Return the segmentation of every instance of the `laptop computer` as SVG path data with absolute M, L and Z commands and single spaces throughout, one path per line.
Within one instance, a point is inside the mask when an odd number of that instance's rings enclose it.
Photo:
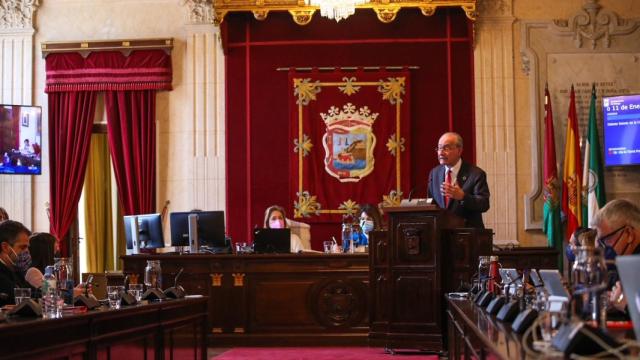
M 254 230 L 254 253 L 290 253 L 291 244 L 291 230 L 287 228 L 281 229 L 258 228 Z
M 566 303 L 570 300 L 570 295 L 564 286 L 562 280 L 562 276 L 558 270 L 552 269 L 540 269 L 538 272 L 540 276 L 549 295 L 549 300 L 552 312 L 556 307 L 563 307 L 562 303 Z
M 637 277 L 640 272 L 640 255 L 631 255 L 627 256 L 616 256 L 616 264 L 625 296 L 627 300 L 628 308 L 634 328 L 636 340 L 640 340 L 640 282 Z

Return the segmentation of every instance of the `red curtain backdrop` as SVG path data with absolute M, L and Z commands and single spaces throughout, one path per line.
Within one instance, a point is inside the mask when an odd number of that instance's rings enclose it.
M 155 110 L 156 90 L 146 90 L 142 91 L 107 91 L 105 98 L 108 120 L 107 124 L 109 145 L 121 203 L 122 203 L 125 215 L 131 215 L 151 213 L 155 211 L 156 200 L 156 157 Z
M 86 58 L 77 53 L 63 53 L 49 54 L 46 59 L 46 91 L 49 95 L 49 132 L 51 168 L 50 181 L 51 186 L 50 211 L 51 232 L 59 239 L 65 238 L 72 223 L 76 219 L 78 201 L 81 194 L 95 110 L 95 99 L 99 91 L 107 91 L 108 134 L 120 195 L 127 215 L 155 212 L 155 98 L 157 90 L 170 90 L 172 78 L 171 55 L 161 50 L 132 51 L 128 56 L 116 51 L 91 52 Z M 68 256 L 67 243 L 61 242 L 61 248 L 63 256 Z
M 67 235 L 69 228 L 77 216 L 77 206 L 82 190 L 88 155 L 95 110 L 97 93 L 93 92 L 78 91 L 76 92 L 56 92 L 48 94 L 49 133 L 50 169 L 50 222 L 51 232 L 59 241 Z M 60 246 L 63 257 L 69 255 L 66 241 L 61 241 Z
M 116 51 L 91 52 L 86 58 L 77 53 L 56 53 L 48 55 L 46 59 L 46 83 L 45 92 L 74 91 L 128 90 L 143 90 L 147 89 L 164 90 L 171 90 L 172 73 L 171 56 L 163 51 L 159 50 L 146 50 L 142 51 L 134 51 L 126 57 L 123 53 Z
M 472 24 L 460 9 L 438 9 L 433 16 L 424 17 L 418 9 L 402 9 L 392 23 L 386 24 L 379 21 L 373 11 L 364 9 L 338 23 L 315 15 L 310 24 L 302 26 L 295 24 L 288 13 L 273 12 L 263 21 L 255 20 L 251 14 L 236 13 L 228 14 L 221 26 L 226 65 L 226 110 L 227 228 L 234 241 L 251 241 L 253 227 L 262 223 L 265 208 L 272 204 L 284 205 L 289 217 L 293 217 L 294 209 L 290 199 L 298 184 L 290 182 L 292 144 L 290 140 L 289 81 L 287 72 L 276 70 L 282 67 L 312 67 L 417 66 L 411 71 L 410 128 L 410 188 L 419 186 L 412 196 L 425 197 L 428 171 L 438 163 L 434 149 L 441 133 L 451 130 L 461 133 L 465 141 L 465 160 L 474 161 L 473 33 Z M 340 228 L 336 221 L 316 222 L 311 226 L 312 246 L 321 250 L 321 242 L 333 235 L 339 238 Z
M 390 205 L 398 205 L 400 194 L 410 192 L 410 160 L 408 150 L 410 143 L 410 87 L 408 71 L 359 70 L 355 71 L 310 72 L 294 72 L 290 73 L 290 147 L 290 182 L 293 186 L 290 203 L 294 208 L 293 215 L 308 223 L 334 221 L 339 223 L 343 214 L 355 215 L 358 205 L 386 203 Z

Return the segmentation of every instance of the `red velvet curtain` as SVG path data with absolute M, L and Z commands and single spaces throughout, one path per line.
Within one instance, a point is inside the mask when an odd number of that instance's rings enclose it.
M 75 220 L 84 177 L 95 109 L 95 102 L 98 91 L 106 91 L 109 121 L 108 134 L 121 199 L 124 205 L 126 214 L 148 213 L 155 211 L 155 95 L 157 90 L 171 90 L 172 72 L 171 55 L 161 50 L 139 50 L 126 55 L 116 51 L 96 51 L 84 57 L 78 53 L 63 53 L 49 54 L 46 59 L 46 91 L 49 95 L 49 127 L 51 170 L 50 220 L 52 233 L 61 239 L 66 236 L 71 223 Z M 68 256 L 67 243 L 62 243 L 61 248 L 63 256 Z
M 97 96 L 96 92 L 77 91 L 79 92 L 54 92 L 48 94 L 49 131 L 50 171 L 50 195 L 51 199 L 50 210 L 51 232 L 58 239 L 62 239 L 66 236 L 71 225 L 76 218 L 77 206 L 82 190 L 88 155 Z M 68 256 L 67 242 L 60 242 L 62 256 Z
M 155 211 L 156 170 L 155 119 L 155 110 L 156 90 L 142 90 L 140 91 L 110 91 L 106 93 L 105 99 L 108 119 L 107 123 L 109 146 L 112 158 L 120 199 L 123 206 L 125 215 L 130 215 L 150 213 Z

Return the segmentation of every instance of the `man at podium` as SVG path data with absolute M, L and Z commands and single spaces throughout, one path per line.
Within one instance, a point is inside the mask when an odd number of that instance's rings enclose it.
M 485 172 L 478 167 L 462 160 L 463 140 L 459 134 L 454 132 L 447 132 L 440 137 L 436 151 L 440 165 L 432 169 L 429 175 L 428 186 L 428 196 L 434 199 L 437 205 L 465 219 L 467 227 L 484 228 L 482 213 L 487 211 L 490 207 L 489 200 L 490 194 Z

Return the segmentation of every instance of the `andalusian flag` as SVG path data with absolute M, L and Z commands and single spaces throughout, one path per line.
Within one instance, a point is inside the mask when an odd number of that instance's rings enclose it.
M 597 126 L 596 115 L 596 93 L 594 84 L 592 88 L 589 117 L 587 140 L 585 146 L 585 151 L 583 181 L 583 190 L 585 193 L 585 204 L 583 204 L 583 226 L 589 226 L 591 221 L 597 210 L 605 205 L 606 201 L 604 182 L 604 175 L 601 150 Z
M 544 208 L 542 230 L 547 236 L 547 242 L 549 247 L 561 247 L 562 241 L 562 232 L 560 220 L 558 173 L 557 168 L 553 119 L 551 100 L 547 86 L 545 86 L 545 124 L 544 147 L 544 187 L 543 192 L 544 204 Z
M 580 151 L 579 136 L 575 103 L 575 95 L 573 86 L 572 84 L 570 95 L 570 101 L 567 125 L 564 161 L 562 189 L 562 209 L 566 217 L 567 224 L 566 229 L 566 239 L 569 239 L 571 235 L 576 229 L 582 225 L 582 173 L 580 157 Z

